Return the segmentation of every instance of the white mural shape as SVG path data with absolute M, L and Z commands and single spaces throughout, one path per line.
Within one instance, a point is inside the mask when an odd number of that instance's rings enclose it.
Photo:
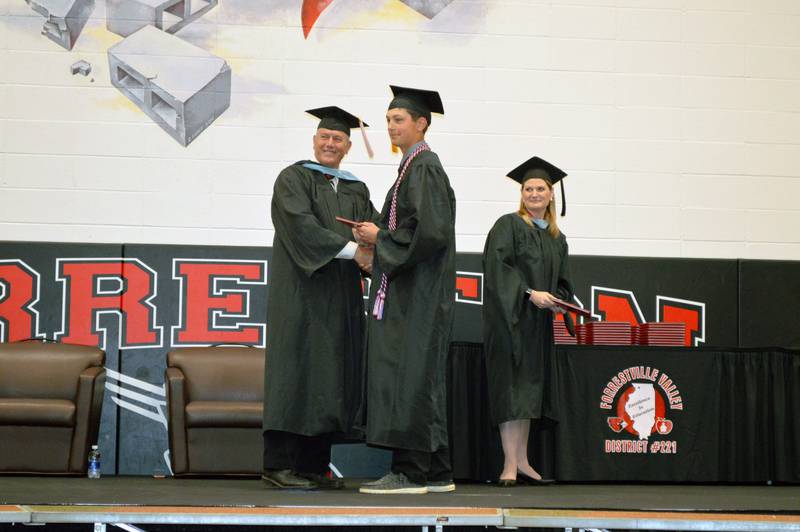
M 453 1 L 451 0 L 400 0 L 406 5 L 430 19 L 435 17 L 437 15 Z
M 145 26 L 108 50 L 109 67 L 112 84 L 117 88 L 177 141 L 185 147 L 229 107 L 231 95 L 231 69 L 225 60 L 170 34 L 164 32 L 152 26 Z
M 94 0 L 26 0 L 27 4 L 36 12 L 46 19 L 41 33 L 67 50 L 71 50 L 94 9 Z
M 174 33 L 190 23 L 196 20 L 218 4 L 218 0 L 107 0 L 106 17 L 106 26 L 108 30 L 121 36 L 126 37 L 146 26 L 151 25 L 169 33 Z
M 72 75 L 80 74 L 84 76 L 88 76 L 91 73 L 92 67 L 90 63 L 84 60 L 79 60 L 71 65 L 71 71 Z

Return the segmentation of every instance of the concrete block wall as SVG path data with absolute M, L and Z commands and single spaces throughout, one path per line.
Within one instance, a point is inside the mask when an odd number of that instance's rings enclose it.
M 390 84 L 435 88 L 441 91 L 447 115 L 434 117 L 428 140 L 443 160 L 458 198 L 458 251 L 482 251 L 485 235 L 499 216 L 516 208 L 519 190 L 503 174 L 535 153 L 567 169 L 567 217 L 560 221 L 575 254 L 800 259 L 800 2 L 785 0 L 455 0 L 430 20 L 398 0 L 333 0 L 304 39 L 299 0 L 225 0 L 174 34 L 228 62 L 232 76 L 230 107 L 184 148 L 109 83 L 107 49 L 124 39 L 106 28 L 106 3 L 100 0 L 70 51 L 41 35 L 42 17 L 20 0 L 0 0 L 0 240 L 270 246 L 274 237 L 268 210 L 275 175 L 287 164 L 310 156 L 314 123 L 302 110 L 334 103 L 362 116 L 372 127 L 367 131 L 377 155 L 369 160 L 357 131 L 344 166 L 365 179 L 379 208 L 395 176 L 399 155 L 391 153 L 383 122 Z M 83 58 L 93 66 L 89 76 L 70 75 L 70 65 Z

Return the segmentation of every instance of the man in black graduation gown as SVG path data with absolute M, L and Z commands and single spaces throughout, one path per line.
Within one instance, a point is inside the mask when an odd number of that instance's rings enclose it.
M 351 431 L 361 392 L 364 316 L 364 307 L 359 267 L 371 270 L 372 249 L 356 245 L 351 228 L 335 220 L 338 215 L 353 220 L 372 219 L 374 211 L 367 187 L 349 172 L 339 170 L 340 162 L 350 149 L 350 127 L 360 126 L 357 118 L 335 106 L 307 111 L 321 119 L 313 139 L 315 161 L 300 161 L 284 169 L 275 181 L 271 210 L 275 234 L 269 272 L 267 352 L 265 372 L 264 413 L 264 479 L 270 486 L 295 489 L 342 488 L 342 480 L 327 478 L 332 441 Z
M 443 113 L 441 100 L 437 92 L 397 87 L 391 87 L 395 95 L 387 113 L 388 130 L 393 144 L 404 152 L 395 184 L 389 191 L 377 224 L 365 223 L 358 227 L 359 240 L 376 246 L 368 318 L 366 400 L 361 412 L 365 422 L 367 444 L 393 449 L 392 471 L 379 480 L 361 485 L 362 493 L 419 493 L 453 491 L 446 417 L 446 366 L 454 312 L 455 278 L 455 196 L 437 155 L 425 143 L 424 137 L 431 120 L 431 112 Z

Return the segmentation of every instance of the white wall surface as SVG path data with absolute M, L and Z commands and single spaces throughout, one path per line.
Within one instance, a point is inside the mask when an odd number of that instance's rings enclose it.
M 40 34 L 43 19 L 22 0 L 0 0 L 0 240 L 269 246 L 274 236 L 268 212 L 273 182 L 281 167 L 310 156 L 314 122 L 303 109 L 336 104 L 360 115 L 373 126 L 368 133 L 377 154 L 371 161 L 356 131 L 352 151 L 342 165 L 366 180 L 378 209 L 395 176 L 399 156 L 390 152 L 383 117 L 390 97 L 389 84 L 439 89 L 447 115 L 434 117 L 428 139 L 447 169 L 458 200 L 457 236 L 459 252 L 481 252 L 486 234 L 497 217 L 516 208 L 519 189 L 503 174 L 532 155 L 539 155 L 567 170 L 567 217 L 560 221 L 574 254 L 785 259 L 800 260 L 800 0 L 455 0 L 430 20 L 398 0 L 333 0 L 305 40 L 300 25 L 301 0 L 226 0 L 175 35 L 227 60 L 233 75 L 230 107 L 186 148 L 177 143 L 110 83 L 106 50 L 123 38 L 105 29 L 105 0 L 97 0 L 93 16 L 70 52 Z M 70 75 L 70 65 L 81 58 L 93 64 L 91 76 Z

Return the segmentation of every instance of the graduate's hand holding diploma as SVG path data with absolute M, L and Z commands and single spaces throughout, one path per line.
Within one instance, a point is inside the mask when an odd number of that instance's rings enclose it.
M 529 299 L 537 308 L 544 309 L 549 309 L 556 313 L 563 313 L 564 309 L 559 306 L 560 300 L 548 292 L 543 291 L 529 290 Z
M 354 238 L 358 243 L 359 245 L 353 258 L 356 262 L 361 270 L 371 275 L 374 255 L 374 246 L 362 241 L 359 235 L 358 229 L 364 222 L 357 222 L 340 216 L 336 216 L 335 219 L 341 223 L 350 226 Z
M 592 316 L 591 312 L 583 308 L 563 300 L 556 298 L 556 301 L 561 310 L 562 313 L 572 312 L 587 319 L 592 320 Z
M 377 240 L 378 227 L 374 224 L 370 222 L 359 222 L 347 219 L 336 215 L 335 219 L 340 222 L 351 227 L 352 234 L 360 246 L 371 246 L 375 244 Z
M 375 245 L 377 241 L 377 236 L 379 229 L 374 223 L 368 222 L 362 222 L 353 228 L 354 233 L 358 242 L 364 244 Z

